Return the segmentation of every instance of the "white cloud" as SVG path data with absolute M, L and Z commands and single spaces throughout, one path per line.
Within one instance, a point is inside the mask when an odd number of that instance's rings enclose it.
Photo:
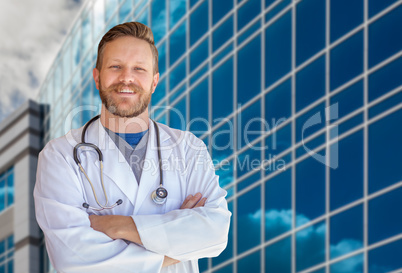
M 17 1 L 3 1 L 0 4 L 0 22 L 1 26 L 0 31 L 0 71 L 0 121 L 4 118 L 29 98 L 36 98 L 40 85 L 44 79 L 48 70 L 56 56 L 62 41 L 77 15 L 79 9 L 82 4 L 80 0 L 42 0 L 38 1 L 24 0 Z

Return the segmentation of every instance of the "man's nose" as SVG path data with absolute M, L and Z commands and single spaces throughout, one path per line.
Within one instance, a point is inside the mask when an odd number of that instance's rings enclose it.
M 125 68 L 121 70 L 121 73 L 119 78 L 120 82 L 127 83 L 135 83 L 134 74 L 129 68 Z

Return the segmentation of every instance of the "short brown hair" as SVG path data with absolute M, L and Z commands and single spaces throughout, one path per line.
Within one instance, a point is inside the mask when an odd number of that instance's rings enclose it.
M 99 71 L 101 69 L 103 58 L 103 51 L 107 43 L 108 43 L 121 37 L 130 36 L 143 40 L 149 43 L 152 52 L 153 58 L 153 71 L 154 75 L 159 72 L 158 67 L 158 52 L 154 42 L 154 39 L 152 31 L 149 27 L 141 23 L 137 22 L 127 22 L 122 24 L 117 25 L 110 29 L 102 38 L 98 46 L 98 54 L 97 58 L 96 67 Z

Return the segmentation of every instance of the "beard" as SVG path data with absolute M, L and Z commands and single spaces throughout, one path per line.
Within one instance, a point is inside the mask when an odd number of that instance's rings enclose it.
M 108 111 L 112 114 L 124 118 L 131 118 L 136 117 L 143 113 L 147 108 L 150 102 L 152 94 L 152 83 L 149 92 L 134 84 L 129 84 L 119 83 L 111 85 L 107 88 L 103 88 L 99 78 L 99 89 L 100 97 L 102 102 L 105 106 Z M 138 95 L 139 97 L 137 102 L 131 102 L 131 98 L 127 98 L 121 97 L 119 98 L 113 97 L 113 93 L 117 93 L 121 90 L 125 89 L 128 88 Z M 124 108 L 121 106 L 124 104 L 130 104 L 128 107 Z

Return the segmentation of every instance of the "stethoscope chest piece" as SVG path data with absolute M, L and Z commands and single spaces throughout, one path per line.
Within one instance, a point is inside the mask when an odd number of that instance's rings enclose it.
M 167 199 L 166 198 L 168 194 L 167 190 L 162 186 L 161 186 L 156 189 L 156 190 L 152 192 L 151 197 L 155 204 L 162 205 L 166 202 Z

